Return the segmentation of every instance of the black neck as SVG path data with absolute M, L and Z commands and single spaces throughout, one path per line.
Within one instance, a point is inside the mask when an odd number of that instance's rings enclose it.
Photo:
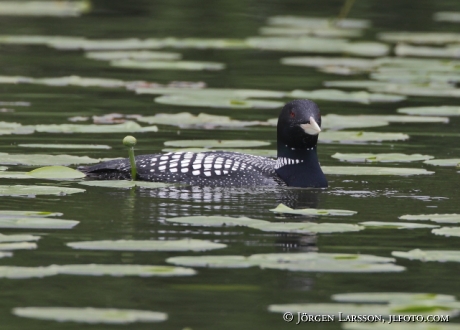
M 299 161 L 298 163 L 285 165 L 276 169 L 276 172 L 281 179 L 289 186 L 300 187 L 311 187 L 320 188 L 328 186 L 327 181 L 321 169 L 319 164 L 316 150 L 316 146 L 309 148 L 300 148 L 292 149 L 283 144 L 279 143 L 278 146 L 278 159 L 285 158 Z

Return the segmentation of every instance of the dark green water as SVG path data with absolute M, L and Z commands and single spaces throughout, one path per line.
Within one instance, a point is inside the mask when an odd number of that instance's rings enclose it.
M 32 233 L 42 235 L 36 250 L 14 252 L 13 258 L 0 259 L 0 265 L 31 266 L 82 263 L 164 265 L 167 257 L 199 253 L 167 252 L 106 252 L 74 250 L 64 244 L 73 241 L 115 239 L 167 239 L 188 238 L 205 239 L 228 244 L 227 248 L 204 253 L 215 255 L 246 255 L 261 253 L 312 251 L 341 253 L 364 253 L 389 257 L 394 250 L 429 249 L 460 250 L 460 238 L 432 235 L 429 229 L 406 230 L 368 229 L 356 233 L 326 234 L 308 236 L 267 233 L 245 228 L 210 228 L 173 225 L 163 220 L 174 216 L 201 215 L 244 216 L 273 221 L 280 219 L 269 211 L 281 202 L 297 208 L 306 207 L 355 210 L 359 213 L 352 217 L 322 217 L 321 222 L 395 221 L 403 214 L 438 213 L 459 213 L 459 175 L 454 168 L 431 167 L 418 162 L 399 166 L 434 169 L 435 175 L 403 177 L 329 176 L 330 188 L 322 191 L 296 189 L 266 190 L 175 188 L 136 191 L 87 187 L 85 193 L 59 197 L 0 197 L 0 210 L 39 210 L 65 213 L 63 219 L 79 220 L 81 224 L 70 230 L 1 230 L 3 234 Z M 280 314 L 266 311 L 269 304 L 331 302 L 331 294 L 350 292 L 428 292 L 460 296 L 458 277 L 460 266 L 456 263 L 421 262 L 398 259 L 397 264 L 407 267 L 405 272 L 364 274 L 294 272 L 254 268 L 242 269 L 215 269 L 197 268 L 197 276 L 164 278 L 67 276 L 61 275 L 38 279 L 0 279 L 0 316 L 2 329 L 109 329 L 125 327 L 131 329 L 276 329 L 296 326 L 284 322 Z M 93 12 L 78 18 L 30 18 L 0 17 L 1 34 L 83 36 L 92 38 L 163 37 L 219 37 L 242 38 L 255 35 L 270 15 L 335 16 L 343 1 L 151 1 L 141 0 L 121 1 L 95 0 Z M 0 45 L 0 75 L 42 77 L 74 75 L 167 83 L 171 81 L 205 81 L 209 87 L 250 88 L 281 90 L 322 88 L 322 81 L 341 79 L 331 74 L 318 73 L 315 69 L 279 65 L 279 59 L 292 53 L 246 50 L 179 50 L 185 59 L 224 62 L 228 69 L 214 72 L 195 72 L 159 70 L 149 71 L 113 68 L 104 62 L 85 59 L 80 51 L 63 52 L 42 46 Z M 15 108 L 15 112 L 0 113 L 0 120 L 25 124 L 68 123 L 67 117 L 112 113 L 152 115 L 163 112 L 175 113 L 184 111 L 228 115 L 240 120 L 264 120 L 276 117 L 279 110 L 226 110 L 177 107 L 153 103 L 151 95 L 139 95 L 120 89 L 10 85 L 0 85 L 0 101 L 31 101 L 31 107 Z M 407 141 L 365 145 L 319 144 L 319 157 L 322 165 L 345 165 L 330 156 L 336 152 L 392 152 L 429 154 L 439 158 L 459 158 L 458 137 L 460 118 L 451 117 L 449 124 L 397 124 L 369 129 L 375 132 L 404 132 L 412 137 Z M 350 17 L 371 19 L 374 25 L 363 39 L 372 40 L 377 31 L 457 31 L 458 25 L 431 21 L 432 12 L 460 10 L 459 1 L 371 1 L 357 0 Z M 86 155 L 94 158 L 126 156 L 121 141 L 125 134 L 59 134 L 35 133 L 31 135 L 0 135 L 0 152 Z M 24 306 L 103 307 L 160 311 L 168 313 L 169 320 L 157 324 L 139 323 L 125 326 L 66 323 L 19 318 L 11 314 L 11 308 Z M 137 154 L 159 152 L 168 140 L 203 138 L 264 140 L 276 143 L 275 128 L 256 127 L 237 130 L 181 130 L 161 125 L 158 133 L 138 133 Z M 404 106 L 457 105 L 459 100 L 410 96 L 407 101 L 396 104 L 365 105 L 335 102 L 318 102 L 323 114 L 395 114 L 395 109 Z M 111 145 L 112 150 L 59 151 L 18 148 L 18 143 L 94 143 Z M 298 326 L 311 328 L 340 329 L 342 324 L 311 323 Z M 26 184 L 22 181 L 3 179 L 1 184 Z M 83 187 L 75 183 L 64 183 L 65 187 Z M 28 180 L 27 184 L 43 184 L 40 180 Z M 30 170 L 26 167 L 15 166 L 14 171 Z

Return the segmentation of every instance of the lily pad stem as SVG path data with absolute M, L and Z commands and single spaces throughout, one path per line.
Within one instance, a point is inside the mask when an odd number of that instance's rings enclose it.
M 132 181 L 135 181 L 137 176 L 137 172 L 134 154 L 134 146 L 136 145 L 137 141 L 133 136 L 126 136 L 123 140 L 123 144 L 128 147 L 129 158 L 131 167 L 131 173 Z

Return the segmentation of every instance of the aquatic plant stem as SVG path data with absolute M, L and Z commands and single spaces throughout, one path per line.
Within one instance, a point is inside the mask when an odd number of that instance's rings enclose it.
M 133 136 L 126 136 L 123 140 L 123 144 L 129 148 L 128 150 L 129 158 L 131 169 L 131 173 L 132 181 L 135 181 L 137 176 L 137 172 L 135 160 L 134 151 L 134 146 L 136 145 L 137 141 Z
M 340 12 L 337 18 L 338 21 L 347 17 L 349 12 L 351 9 L 355 1 L 356 0 L 346 0 L 340 11 Z

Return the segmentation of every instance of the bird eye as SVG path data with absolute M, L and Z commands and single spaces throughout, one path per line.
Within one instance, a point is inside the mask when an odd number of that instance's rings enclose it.
M 290 113 L 290 117 L 293 118 L 295 118 L 296 115 L 295 114 L 292 110 Z

